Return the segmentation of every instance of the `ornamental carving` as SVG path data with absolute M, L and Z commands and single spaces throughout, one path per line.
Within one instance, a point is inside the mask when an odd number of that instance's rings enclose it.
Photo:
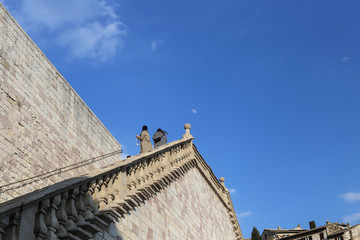
M 220 184 L 193 144 L 191 138 L 184 138 L 158 150 L 152 154 L 145 155 L 117 165 L 78 183 L 70 185 L 63 190 L 54 188 L 53 193 L 49 193 L 47 198 L 38 201 L 37 208 L 34 218 L 33 237 L 28 239 L 50 239 L 54 240 L 61 239 L 71 239 L 75 240 L 88 239 L 95 239 L 115 220 L 128 213 L 148 199 L 191 169 L 196 167 L 201 173 L 224 205 L 228 212 L 230 221 L 237 239 L 243 239 L 242 235 L 230 197 L 225 185 Z M 0 219 L 0 240 L 7 239 L 15 239 L 16 231 L 18 227 L 20 206 L 8 211 L 5 218 Z

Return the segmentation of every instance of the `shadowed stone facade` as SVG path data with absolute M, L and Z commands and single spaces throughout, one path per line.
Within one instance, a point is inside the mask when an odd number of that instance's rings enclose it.
M 21 195 L 102 166 L 106 166 L 120 159 L 119 155 L 102 159 L 95 162 L 72 168 L 68 167 L 81 161 L 120 150 L 121 146 L 108 131 L 40 50 L 0 3 L 0 154 L 0 186 L 1 186 L 31 177 L 56 169 L 63 168 L 61 172 L 51 174 L 9 186 L 0 188 L 0 203 Z

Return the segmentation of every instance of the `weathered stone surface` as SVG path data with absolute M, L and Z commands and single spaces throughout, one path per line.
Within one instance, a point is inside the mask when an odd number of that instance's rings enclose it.
M 119 144 L 39 49 L 15 21 L 0 3 L 0 186 L 8 184 L 56 169 L 65 167 L 84 160 L 112 152 L 121 148 Z M 80 168 L 65 169 L 61 172 L 54 172 L 41 179 L 39 178 L 6 187 L 0 188 L 0 203 L 37 189 L 100 167 L 106 166 L 120 159 L 119 155 L 91 163 Z
M 28 240 L 37 239 L 71 239 L 75 240 L 98 239 L 116 240 L 121 239 L 191 239 L 229 239 L 244 240 L 223 177 L 221 184 L 216 178 L 192 142 L 193 138 L 184 138 L 159 147 L 153 151 L 131 157 L 105 168 L 95 170 L 79 178 L 70 179 L 9 201 L 0 205 L 0 216 L 4 216 L 0 221 L 3 231 L 7 235 L 12 234 L 16 237 L 26 231 Z M 15 215 L 21 217 L 13 225 L 12 220 Z
M 176 240 L 191 239 L 195 240 L 206 239 L 236 239 L 229 218 L 228 214 L 222 203 L 197 169 L 193 168 L 183 176 L 179 178 L 147 201 L 146 201 L 129 214 L 124 216 L 119 222 L 115 223 L 117 231 L 115 236 L 110 232 L 113 237 L 107 239 L 120 239 L 115 237 L 117 236 L 128 240 L 147 239 L 145 240 L 166 239 Z
M 291 229 L 275 229 L 265 229 L 262 235 L 262 239 L 267 240 L 310 240 L 359 240 L 360 238 L 359 231 L 360 233 L 360 223 L 351 227 L 349 223 L 347 224 L 327 221 L 325 225 L 308 230 L 305 230 L 300 227 L 300 224 L 297 228 Z

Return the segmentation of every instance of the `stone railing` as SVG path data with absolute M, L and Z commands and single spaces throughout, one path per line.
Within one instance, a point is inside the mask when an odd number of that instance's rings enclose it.
M 228 190 L 225 186 L 225 179 L 224 177 L 220 177 L 219 182 L 216 178 L 211 169 L 207 164 L 198 151 L 195 145 L 193 143 L 193 148 L 196 160 L 196 163 L 198 168 L 203 175 L 206 180 L 220 199 L 227 210 L 229 215 L 230 220 L 233 226 L 233 229 L 238 240 L 242 240 L 244 239 L 240 228 L 232 202 L 229 191 Z
M 102 239 L 102 233 L 110 224 L 118 219 L 123 215 L 128 213 L 192 168 L 197 167 L 215 192 L 228 211 L 237 239 L 243 239 L 241 232 L 231 201 L 228 190 L 225 188 L 223 179 L 219 182 L 201 156 L 192 142 L 193 138 L 190 134 L 190 125 L 185 125 L 186 132 L 182 139 L 159 147 L 149 152 L 125 159 L 105 168 L 97 170 L 85 175 L 70 179 L 12 200 L 0 205 L 0 240 L 9 240 L 34 239 L 38 240 L 47 239 L 55 240 L 60 239 Z

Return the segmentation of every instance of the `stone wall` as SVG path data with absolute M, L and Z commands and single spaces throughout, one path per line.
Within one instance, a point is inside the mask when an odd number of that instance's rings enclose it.
M 0 186 L 2 186 L 56 169 L 65 167 L 98 156 L 120 150 L 120 145 L 91 111 L 30 38 L 14 20 L 0 2 Z M 87 172 L 92 169 L 107 165 L 120 159 L 120 155 L 116 155 L 86 165 L 80 168 L 76 166 L 72 169 L 63 169 L 62 173 L 56 172 L 50 175 L 44 176 L 40 179 L 36 178 L 32 180 L 0 188 L 0 203 L 59 181 Z
M 193 168 L 181 177 L 164 189 L 154 197 L 147 201 L 113 225 L 108 233 L 104 235 L 103 239 L 110 240 L 136 240 L 140 239 L 149 240 L 161 239 L 176 240 L 184 240 L 182 239 L 197 240 L 225 239 L 227 240 L 236 239 L 228 214 L 224 206 L 197 169 Z
M 348 235 L 349 234 L 348 239 L 357 240 L 359 240 L 360 238 L 360 224 L 357 225 L 352 227 L 351 230 L 351 237 L 349 233 L 348 231 Z M 343 239 L 345 240 L 345 238 Z
M 353 226 L 351 228 L 347 228 L 342 234 L 342 231 L 338 232 L 340 233 L 335 233 L 327 239 L 332 240 L 336 240 L 340 239 L 340 236 L 342 236 L 342 239 L 345 240 L 359 240 L 360 238 L 360 224 Z
M 113 240 L 166 239 L 170 240 L 183 239 L 208 239 L 244 240 L 223 178 L 219 182 L 199 153 L 186 133 L 183 139 L 166 144 L 152 151 L 127 158 L 106 168 L 97 169 L 81 177 L 69 179 L 46 188 L 41 191 L 36 191 L 4 203 L 0 205 L 0 239 L 16 239 L 39 240 L 46 239 Z

